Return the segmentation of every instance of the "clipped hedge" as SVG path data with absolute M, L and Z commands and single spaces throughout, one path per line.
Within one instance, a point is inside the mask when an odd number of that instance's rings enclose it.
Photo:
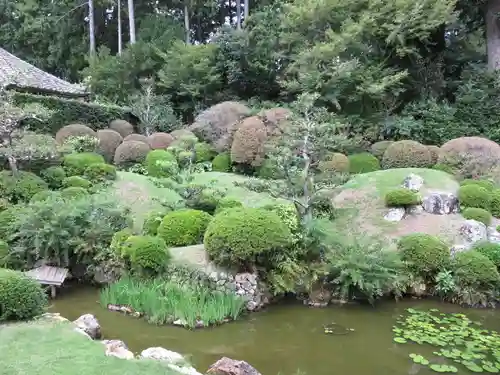
M 94 153 L 84 152 L 86 153 L 73 153 L 65 156 L 63 160 L 63 166 L 67 176 L 73 176 L 77 175 L 80 176 L 84 174 L 87 167 L 93 164 L 101 163 L 105 163 L 104 157 L 100 154 Z
M 241 207 L 243 207 L 243 203 L 233 198 L 226 197 L 219 200 L 215 210 L 215 214 L 217 214 L 227 209 Z
M 48 185 L 52 189 L 58 189 L 62 187 L 63 180 L 67 177 L 65 171 L 62 167 L 58 166 L 52 166 L 41 171 L 40 175 L 43 179 Z
M 463 209 L 462 216 L 466 219 L 471 220 L 475 220 L 481 222 L 487 226 L 489 226 L 492 220 L 492 216 L 491 213 L 484 209 L 480 208 L 473 207 L 469 207 L 464 210 Z
M 350 173 L 355 174 L 366 173 L 375 171 L 380 170 L 380 162 L 376 157 L 371 154 L 366 152 L 367 153 L 363 153 L 353 154 L 348 156 L 349 164 L 349 169 Z
M 136 163 L 142 163 L 145 159 L 150 150 L 149 144 L 143 142 L 137 141 L 128 141 L 124 142 L 117 147 L 113 160 L 116 165 L 120 166 L 124 166 L 132 165 Z
M 341 153 L 332 153 L 323 160 L 318 163 L 318 168 L 320 172 L 325 173 L 332 173 L 336 172 L 341 173 L 350 173 L 350 161 L 348 157 Z
M 130 236 L 123 244 L 124 249 L 123 251 L 129 255 L 130 262 L 132 270 L 137 273 L 142 275 L 155 276 L 159 274 L 166 269 L 171 258 L 171 254 L 164 240 L 157 236 Z
M 491 286 L 497 284 L 500 280 L 500 276 L 494 263 L 485 255 L 477 251 L 472 250 L 458 253 L 455 257 L 453 263 L 453 272 L 462 285 L 473 286 Z
M 80 176 L 72 176 L 65 178 L 63 181 L 63 187 L 67 188 L 70 187 L 80 187 L 85 189 L 89 189 L 91 186 L 91 182 L 84 178 Z
M 500 267 L 500 244 L 496 243 L 488 242 L 481 242 L 474 245 L 473 249 L 478 252 L 484 255 L 494 263 L 497 268 Z
M 424 277 L 432 277 L 432 275 L 443 269 L 445 266 L 449 264 L 450 253 L 449 248 L 445 243 L 435 236 L 421 233 L 414 233 L 401 238 L 398 243 L 398 247 L 403 261 L 408 262 L 408 266 L 417 274 Z
M 496 189 L 491 192 L 490 197 L 490 211 L 494 217 L 500 218 L 500 189 Z
M 8 200 L 13 203 L 22 202 L 27 202 L 37 193 L 48 189 L 48 184 L 41 178 L 33 173 L 24 171 L 18 171 L 17 175 L 14 177 L 11 171 L 4 170 L 0 172 L 0 196 Z
M 407 168 L 414 167 L 427 168 L 432 165 L 432 156 L 427 146 L 415 141 L 407 140 L 404 140 L 395 142 L 388 147 L 385 152 L 382 161 L 382 166 L 384 169 L 399 168 Z
M 116 168 L 112 165 L 104 163 L 95 163 L 90 165 L 85 169 L 84 176 L 89 180 L 93 182 L 101 182 L 109 180 L 115 180 L 117 177 L 117 173 Z
M 168 214 L 163 218 L 162 222 L 158 228 L 158 236 L 162 237 L 168 246 L 185 246 L 198 244 L 202 242 L 205 231 L 209 223 L 212 219 L 211 215 L 203 211 L 191 209 L 182 209 L 184 210 L 175 211 Z
M 492 181 L 488 180 L 476 179 L 466 179 L 460 182 L 460 186 L 475 185 L 479 186 L 489 191 L 493 191 L 495 187 L 495 185 Z
M 458 195 L 459 203 L 462 208 L 466 208 L 470 207 L 481 208 L 489 211 L 491 207 L 491 196 L 489 191 L 482 187 L 474 184 L 467 185 L 459 187 Z
M 204 162 L 208 162 L 214 159 L 217 154 L 213 146 L 205 142 L 200 142 L 195 144 L 194 149 L 196 157 L 196 162 L 199 163 Z
M 111 121 L 118 118 L 124 118 L 133 123 L 137 122 L 136 118 L 131 114 L 130 109 L 116 106 L 85 102 L 80 100 L 59 98 L 61 97 L 36 95 L 25 93 L 14 93 L 14 102 L 19 105 L 25 105 L 33 103 L 38 103 L 53 111 L 52 117 L 43 122 L 26 120 L 23 124 L 37 131 L 37 132 L 55 134 L 59 129 L 68 124 L 75 123 L 83 123 L 95 130 L 106 128 Z
M 178 170 L 177 160 L 175 156 L 171 153 L 165 150 L 161 149 L 157 149 L 149 152 L 146 157 L 144 164 L 147 170 L 149 176 L 160 178 L 163 177 L 170 177 L 173 175 L 175 175 Z
M 84 188 L 80 187 L 68 187 L 61 190 L 61 197 L 68 200 L 79 199 L 89 195 L 88 191 Z
M 382 160 L 384 154 L 386 150 L 390 145 L 394 143 L 394 141 L 393 141 L 383 140 L 385 141 L 380 141 L 375 143 L 370 146 L 370 153 L 374 155 L 377 159 Z
M 417 205 L 422 202 L 421 195 L 408 189 L 403 188 L 399 188 L 394 190 L 387 193 L 385 197 L 385 202 L 388 207 L 407 207 Z

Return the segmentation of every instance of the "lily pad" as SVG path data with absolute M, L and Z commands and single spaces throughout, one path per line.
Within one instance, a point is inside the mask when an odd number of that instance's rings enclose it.
M 405 343 L 407 343 L 407 340 L 405 338 L 401 337 L 396 337 L 392 340 L 394 340 L 394 342 L 402 344 Z

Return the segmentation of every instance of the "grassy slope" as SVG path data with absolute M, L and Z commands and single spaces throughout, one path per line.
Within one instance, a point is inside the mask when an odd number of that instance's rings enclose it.
M 97 342 L 89 340 L 84 336 L 73 331 L 70 325 L 65 323 L 39 322 L 33 322 L 0 326 L 0 343 L 1 367 L 0 374 L 5 375 L 23 375 L 27 374 L 48 375 L 133 375 L 141 374 L 157 375 L 175 375 L 173 371 L 160 362 L 149 360 L 126 360 L 105 356 L 104 346 Z

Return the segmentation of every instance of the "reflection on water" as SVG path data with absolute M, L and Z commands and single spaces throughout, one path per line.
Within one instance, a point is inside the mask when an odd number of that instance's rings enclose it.
M 500 329 L 497 312 L 493 310 L 482 310 L 464 309 L 457 306 L 428 301 L 407 300 L 400 302 L 385 302 L 374 308 L 367 306 L 348 306 L 314 309 L 297 304 L 273 306 L 265 311 L 252 314 L 242 320 L 218 327 L 192 331 L 176 327 L 151 325 L 142 320 L 107 311 L 99 306 L 97 290 L 89 288 L 80 288 L 64 291 L 54 300 L 50 310 L 73 320 L 84 313 L 93 313 L 101 323 L 104 337 L 112 339 L 122 339 L 135 353 L 152 346 L 161 346 L 187 356 L 200 372 L 205 371 L 208 366 L 223 356 L 247 361 L 265 375 L 290 375 L 300 370 L 309 375 L 399 375 L 414 374 L 429 375 L 434 373 L 429 370 L 413 364 L 407 356 L 417 348 L 411 344 L 399 345 L 392 341 L 392 328 L 398 316 L 410 307 L 421 309 L 437 308 L 445 312 L 464 312 L 474 319 L 482 321 L 489 329 Z M 333 323 L 356 330 L 346 335 L 326 335 L 323 326 Z M 460 373 L 468 373 L 460 368 Z

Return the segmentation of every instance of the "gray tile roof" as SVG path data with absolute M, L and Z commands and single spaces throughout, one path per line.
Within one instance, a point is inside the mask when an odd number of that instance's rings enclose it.
M 0 87 L 11 88 L 28 89 L 33 91 L 46 92 L 65 95 L 78 96 L 83 96 L 87 94 L 85 87 L 80 85 L 72 84 L 43 71 L 28 63 L 18 58 L 0 47 Z

